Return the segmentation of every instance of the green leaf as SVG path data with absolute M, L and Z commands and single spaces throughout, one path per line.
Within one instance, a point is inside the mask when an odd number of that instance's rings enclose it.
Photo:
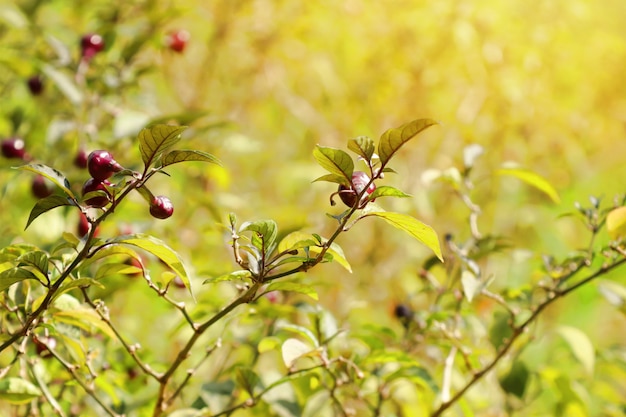
M 263 237 L 261 242 L 255 242 L 253 239 L 253 244 L 256 243 L 257 248 L 267 254 L 271 252 L 277 236 L 277 225 L 275 221 L 271 220 L 259 220 L 261 221 L 247 222 L 242 223 L 239 232 L 250 231 L 256 233 L 259 237 Z
M 438 392 L 439 388 L 435 381 L 426 368 L 416 365 L 411 365 L 407 366 L 403 366 L 399 369 L 386 377 L 386 381 L 390 382 L 396 379 L 406 379 L 422 386 L 430 388 L 431 391 Z
M 593 375 L 595 359 L 595 352 L 594 347 L 588 336 L 582 331 L 574 327 L 561 325 L 556 330 L 558 334 L 560 334 L 569 346 L 573 354 L 578 360 L 589 375 Z
M 82 278 L 78 279 L 72 280 L 63 284 L 56 293 L 54 297 L 57 297 L 72 290 L 76 288 L 84 287 L 88 287 L 95 286 L 100 288 L 104 288 L 106 287 L 94 279 L 88 278 Z
M 240 367 L 235 368 L 235 377 L 238 384 L 240 386 L 251 396 L 249 397 L 254 397 L 255 393 L 255 389 L 263 390 L 263 385 L 260 379 L 256 373 L 251 369 L 247 367 Z
M 177 143 L 181 137 L 181 133 L 188 127 L 182 126 L 173 126 L 161 124 L 157 124 L 141 130 L 138 136 L 140 153 L 146 169 L 150 166 L 165 152 Z
M 529 170 L 521 168 L 502 168 L 495 172 L 500 175 L 505 175 L 514 177 L 525 182 L 541 191 L 551 198 L 553 202 L 558 203 L 560 202 L 560 198 L 557 192 L 551 184 L 543 177 Z
M 283 361 L 286 367 L 289 368 L 294 364 L 297 359 L 307 354 L 313 350 L 309 345 L 297 339 L 293 338 L 288 338 L 283 344 L 281 348 L 282 355 Z
M 626 206 L 624 207 L 619 207 L 609 212 L 606 218 L 606 224 L 609 235 L 612 239 L 616 239 L 625 235 L 626 235 Z
M 204 281 L 203 280 L 203 284 L 210 284 L 227 281 L 234 281 L 239 280 L 246 281 L 250 281 L 252 275 L 250 271 L 246 270 L 239 270 L 226 274 L 216 277 L 209 278 Z
M 49 259 L 48 254 L 42 251 L 31 251 L 21 256 L 16 260 L 22 265 L 20 266 L 27 265 L 31 266 L 39 270 L 45 277 L 48 273 Z
M 524 396 L 530 375 L 530 373 L 527 367 L 523 361 L 516 360 L 513 363 L 508 373 L 499 380 L 500 385 L 504 391 L 515 396 L 520 399 Z
M 6 270 L 0 273 L 0 291 L 4 291 L 5 289 L 18 282 L 28 279 L 33 279 L 38 280 L 35 274 L 30 271 L 22 268 L 15 267 Z
M 307 247 L 318 246 L 318 242 L 313 235 L 300 231 L 296 231 L 289 234 L 283 238 L 280 242 L 278 246 L 278 252 L 284 252 L 294 250 Z
M 42 214 L 48 211 L 57 207 L 64 206 L 70 206 L 75 205 L 73 201 L 65 196 L 56 195 L 52 195 L 45 198 L 39 200 L 35 205 L 31 211 L 29 218 L 25 227 L 26 230 L 32 222 L 38 217 Z
M 267 287 L 266 292 L 275 291 L 283 291 L 294 292 L 306 295 L 314 299 L 315 300 L 319 300 L 318 294 L 314 288 L 310 285 L 293 282 L 274 282 Z
M 314 335 L 312 331 L 305 327 L 283 322 L 279 322 L 277 325 L 277 330 L 286 330 L 300 335 L 308 339 L 312 343 L 315 348 L 319 347 L 320 345 L 318 338 Z
M 163 167 L 182 162 L 190 162 L 195 161 L 213 163 L 221 166 L 222 165 L 221 161 L 214 156 L 208 153 L 200 151 L 194 150 L 173 150 L 162 157 L 161 163 L 161 167 Z
M 369 212 L 361 217 L 375 216 L 383 219 L 393 226 L 408 233 L 433 251 L 438 258 L 443 262 L 442 254 L 437 234 L 431 227 L 408 215 L 398 213 L 379 211 L 372 212 Z
M 333 242 L 328 249 L 326 253 L 332 256 L 332 260 L 336 262 L 347 270 L 347 271 L 352 272 L 352 268 L 345 255 L 342 248 L 337 244 Z M 315 253 L 320 253 L 323 248 L 317 247 L 309 247 L 310 252 Z
M 188 275 L 181 259 L 177 252 L 172 249 L 162 241 L 154 237 L 143 234 L 135 234 L 131 235 L 124 235 L 116 237 L 107 241 L 107 244 L 123 244 L 138 247 L 152 254 L 157 257 L 162 261 L 180 277 L 186 287 L 191 291 Z
M 400 190 L 394 187 L 390 186 L 380 186 L 375 189 L 373 193 L 369 195 L 368 199 L 374 199 L 379 197 L 383 197 L 387 196 L 404 198 L 412 196 L 407 194 Z
M 70 325 L 81 329 L 90 333 L 94 328 L 99 330 L 104 334 L 111 338 L 115 338 L 115 334 L 94 310 L 82 307 L 72 310 L 66 310 L 55 312 L 52 316 L 55 321 Z
M 11 377 L 0 379 L 0 399 L 4 400 L 11 404 L 25 404 L 41 395 L 42 395 L 40 389 L 30 382 L 21 378 Z
M 313 182 L 325 181 L 328 182 L 340 184 L 349 186 L 349 183 L 347 183 L 345 177 L 334 174 L 326 174 L 313 180 Z
M 370 162 L 375 150 L 375 146 L 374 141 L 370 138 L 366 136 L 360 136 L 354 139 L 353 139 L 348 142 L 348 148 L 357 154 L 365 160 Z
M 327 147 L 323 147 L 318 145 L 313 152 L 315 158 L 321 166 L 327 170 L 332 174 L 336 175 L 345 179 L 344 185 L 348 186 L 351 184 L 352 176 L 354 169 L 354 163 L 351 157 L 344 151 L 338 149 Z
M 431 119 L 418 119 L 407 123 L 397 128 L 390 129 L 383 133 L 378 144 L 378 155 L 383 167 L 387 164 L 392 157 L 400 148 L 404 144 L 426 129 L 439 123 Z
M 492 344 L 497 350 L 511 337 L 513 333 L 510 314 L 503 312 L 496 312 L 494 315 L 494 320 L 492 325 L 489 331 L 489 339 Z
M 70 188 L 70 184 L 64 174 L 57 170 L 48 166 L 41 164 L 30 164 L 17 167 L 17 169 L 22 170 L 29 171 L 43 176 L 51 181 L 56 185 L 61 188 L 68 197 L 75 200 L 76 198 Z

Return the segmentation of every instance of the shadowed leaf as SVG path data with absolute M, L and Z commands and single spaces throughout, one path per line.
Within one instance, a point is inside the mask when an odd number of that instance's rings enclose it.
M 383 133 L 378 144 L 378 155 L 383 167 L 387 164 L 393 155 L 398 151 L 401 146 L 413 138 L 418 134 L 428 128 L 439 123 L 431 119 L 418 119 L 407 123 L 397 128 L 390 129 Z
M 73 199 L 77 199 L 73 193 L 70 188 L 70 184 L 64 174 L 57 170 L 48 166 L 41 164 L 29 164 L 18 167 L 16 169 L 30 171 L 43 176 L 51 181 L 56 185 L 62 189 L 67 196 Z
M 222 166 L 221 161 L 214 156 L 208 153 L 200 151 L 194 150 L 174 150 L 164 155 L 161 161 L 161 166 L 163 167 L 182 162 L 190 162 L 195 161 L 212 163 Z
M 370 138 L 366 136 L 360 136 L 354 139 L 353 139 L 348 142 L 348 148 L 354 152 L 367 161 L 370 161 L 375 150 L 375 146 L 374 141 Z

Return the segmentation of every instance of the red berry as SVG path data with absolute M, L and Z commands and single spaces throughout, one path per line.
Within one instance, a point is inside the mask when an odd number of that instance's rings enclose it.
M 123 168 L 112 156 L 108 151 L 102 150 L 95 150 L 88 155 L 87 162 L 87 167 L 90 174 L 96 180 L 102 181 L 112 176 L 116 172 L 120 172 Z
M 97 191 L 102 191 L 107 195 L 101 195 L 95 196 L 85 200 L 85 203 L 90 206 L 98 208 L 101 208 L 109 204 L 110 200 L 110 195 L 106 187 L 107 186 L 111 186 L 110 182 L 106 180 L 100 181 L 93 178 L 89 178 L 84 184 L 82 188 L 82 194 L 84 197 L 87 193 Z
M 356 203 L 357 195 L 361 193 L 366 187 L 370 180 L 369 176 L 365 173 L 361 171 L 355 171 L 352 175 L 352 184 L 349 188 L 343 185 L 338 186 L 339 196 L 346 206 L 353 207 Z M 371 183 L 360 201 L 363 202 L 376 188 L 375 184 Z
M 87 161 L 88 155 L 86 150 L 84 149 L 79 149 L 75 156 L 74 161 L 74 165 L 79 168 L 83 168 L 81 169 L 87 168 Z
M 173 32 L 168 35 L 166 42 L 168 47 L 175 52 L 182 53 L 186 46 L 186 45 L 190 38 L 190 33 L 185 30 L 179 30 Z
M 17 137 L 4 140 L 1 145 L 3 155 L 8 158 L 23 159 L 25 158 L 25 144 L 21 138 L 17 138 Z
M 150 205 L 150 214 L 154 217 L 160 219 L 165 219 L 170 217 L 173 213 L 174 209 L 173 205 L 168 197 L 164 196 L 156 196 L 153 200 Z
M 79 222 L 77 226 L 77 232 L 78 236 L 82 238 L 83 237 L 90 231 L 91 226 L 85 215 L 81 212 L 79 218 Z M 99 233 L 99 229 L 96 229 L 95 234 L 94 232 L 94 237 L 98 235 Z
M 95 34 L 85 34 L 81 39 L 81 51 L 82 57 L 86 59 L 90 59 L 96 54 L 104 49 L 104 41 L 101 35 Z
M 42 199 L 47 197 L 51 195 L 53 191 L 53 189 L 49 184 L 47 180 L 41 175 L 37 175 L 33 180 L 31 184 L 31 190 L 33 195 L 37 198 Z
M 39 75 L 34 75 L 27 80 L 27 85 L 31 94 L 36 96 L 41 94 L 43 90 L 44 86 L 42 77 Z
M 394 309 L 394 316 L 398 318 L 399 319 L 408 319 L 412 317 L 413 316 L 413 312 L 410 307 L 405 304 L 398 304 Z
M 38 338 L 37 336 L 33 337 L 33 341 L 35 345 L 37 354 L 43 358 L 46 358 L 52 356 L 50 349 L 55 349 L 57 344 L 56 338 L 50 337 L 44 337 Z

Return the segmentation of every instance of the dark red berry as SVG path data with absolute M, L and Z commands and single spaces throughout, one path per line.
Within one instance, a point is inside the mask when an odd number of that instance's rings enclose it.
M 370 180 L 369 176 L 365 173 L 361 171 L 355 171 L 352 175 L 352 183 L 351 187 L 347 187 L 344 185 L 339 185 L 338 193 L 343 203 L 350 208 L 355 206 L 357 197 L 366 187 Z M 376 188 L 375 183 L 370 184 L 365 193 L 362 197 L 361 202 L 363 202 Z
M 175 52 L 181 53 L 185 50 L 186 45 L 190 38 L 189 32 L 185 30 L 179 30 L 170 33 L 167 38 L 166 42 L 168 47 Z
M 154 217 L 160 219 L 165 219 L 170 217 L 173 213 L 174 209 L 173 205 L 168 197 L 164 196 L 155 196 L 150 205 L 150 214 Z
M 25 159 L 25 144 L 21 138 L 17 138 L 17 137 L 4 140 L 1 146 L 3 155 L 8 158 L 21 159 Z
M 52 187 L 46 179 L 41 175 L 37 175 L 33 180 L 31 184 L 31 190 L 33 195 L 37 198 L 42 199 L 47 197 L 51 195 L 53 191 Z
M 89 178 L 84 184 L 82 188 L 82 195 L 84 196 L 88 193 L 98 191 L 103 191 L 106 195 L 99 195 L 86 199 L 85 202 L 88 205 L 92 207 L 101 208 L 109 204 L 110 200 L 110 195 L 106 187 L 107 186 L 111 186 L 110 182 L 106 180 L 100 181 L 93 178 Z
M 96 180 L 102 181 L 110 177 L 115 173 L 121 171 L 123 168 L 113 157 L 108 151 L 102 150 L 95 150 L 88 155 L 87 162 L 87 167 L 90 174 Z
M 89 233 L 91 226 L 85 215 L 81 212 L 79 217 L 79 221 L 77 227 L 77 232 L 78 236 L 82 238 L 83 237 Z M 95 234 L 94 232 L 94 237 L 98 235 L 99 233 L 99 229 L 96 229 Z
M 87 163 L 88 155 L 86 150 L 81 148 L 77 152 L 74 159 L 74 165 L 77 167 L 82 169 L 87 168 Z
M 43 90 L 44 86 L 42 77 L 39 75 L 35 75 L 30 77 L 27 81 L 27 85 L 31 94 L 37 96 L 41 94 Z
M 81 54 L 84 59 L 91 59 L 95 55 L 103 50 L 105 45 L 102 36 L 95 34 L 85 34 L 81 39 Z
M 402 320 L 409 319 L 413 316 L 413 313 L 410 307 L 405 304 L 398 304 L 394 309 L 394 316 L 397 318 Z
M 56 338 L 50 337 L 43 337 L 39 338 L 37 337 L 33 337 L 33 341 L 35 345 L 37 354 L 43 358 L 51 357 L 52 355 L 49 349 L 55 349 L 57 344 Z

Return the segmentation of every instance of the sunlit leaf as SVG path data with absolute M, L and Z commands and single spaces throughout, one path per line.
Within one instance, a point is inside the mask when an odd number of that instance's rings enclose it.
M 31 211 L 25 229 L 27 229 L 32 222 L 38 217 L 42 214 L 48 211 L 57 207 L 64 206 L 69 206 L 74 205 L 74 202 L 70 199 L 64 196 L 56 195 L 52 195 L 45 198 L 38 200 L 37 202 Z
M 28 252 L 17 259 L 18 262 L 23 265 L 29 265 L 35 268 L 41 272 L 45 277 L 48 273 L 49 258 L 48 254 L 42 251 L 34 251 Z
M 266 290 L 267 292 L 276 290 L 281 291 L 294 292 L 306 295 L 314 299 L 315 300 L 319 300 L 318 294 L 314 287 L 310 286 L 310 285 L 293 282 L 274 282 L 268 286 Z
M 107 241 L 107 244 L 123 244 L 138 247 L 154 255 L 162 261 L 178 275 L 186 287 L 191 291 L 188 275 L 181 259 L 177 252 L 172 249 L 162 241 L 149 235 L 141 234 L 134 234 L 132 235 L 124 235 L 116 237 Z
M 431 119 L 419 119 L 406 123 L 399 127 L 390 129 L 383 133 L 378 144 L 378 153 L 382 166 L 386 165 L 394 154 L 400 149 L 400 147 L 413 138 L 418 134 L 428 128 L 439 123 Z
M 244 222 L 241 226 L 239 231 L 242 232 L 247 231 L 251 231 L 262 237 L 262 241 L 256 245 L 258 249 L 266 253 L 268 253 L 276 239 L 278 231 L 276 222 L 272 220 L 259 220 L 261 221 L 248 222 Z
M 313 152 L 313 155 L 320 165 L 332 174 L 346 179 L 344 185 L 350 185 L 354 168 L 354 163 L 350 155 L 343 151 L 338 149 L 327 147 L 323 147 L 318 145 Z
M 425 245 L 432 250 L 439 259 L 443 262 L 443 259 L 438 237 L 436 233 L 431 227 L 408 215 L 398 213 L 379 211 L 374 211 L 363 215 L 363 217 L 374 216 L 382 218 L 390 224 L 395 227 L 406 232 Z
M 380 186 L 375 189 L 373 193 L 369 195 L 368 199 L 374 199 L 379 197 L 383 197 L 387 196 L 404 198 L 412 196 L 407 194 L 400 190 L 394 187 L 390 186 Z
M 35 385 L 28 381 L 17 377 L 5 377 L 0 380 L 0 399 L 6 401 L 10 404 L 25 404 L 43 394 L 41 392 Z
M 210 284 L 227 281 L 250 281 L 252 275 L 250 271 L 246 270 L 239 270 L 226 274 L 216 277 L 209 278 L 204 281 L 203 280 L 203 284 Z
M 0 273 L 0 291 L 4 291 L 5 289 L 18 282 L 28 279 L 33 279 L 38 280 L 34 273 L 23 268 L 14 267 L 6 270 Z
M 609 235 L 613 240 L 626 235 L 626 206 L 624 207 L 619 207 L 609 212 L 606 218 L 606 224 Z
M 66 310 L 55 312 L 52 316 L 55 321 L 61 322 L 81 329 L 88 332 L 92 332 L 93 328 L 97 329 L 111 338 L 115 337 L 114 333 L 95 311 L 89 308 L 82 307 L 72 310 Z
M 213 163 L 221 166 L 222 165 L 220 160 L 214 156 L 208 153 L 200 151 L 194 150 L 173 150 L 163 156 L 161 162 L 161 166 L 163 167 L 182 162 L 190 162 L 194 161 L 203 162 Z
M 344 185 L 349 186 L 349 183 L 344 176 L 340 176 L 335 174 L 328 174 L 317 178 L 312 182 L 318 182 L 323 181 L 340 184 Z
M 557 333 L 560 334 L 569 346 L 573 354 L 578 360 L 589 375 L 593 374 L 595 359 L 595 349 L 589 337 L 582 331 L 574 327 L 562 325 L 557 328 Z
M 295 362 L 299 358 L 305 355 L 313 350 L 310 346 L 303 342 L 297 339 L 289 338 L 283 344 L 281 348 L 282 355 L 283 361 L 286 367 L 291 367 Z
M 29 171 L 43 176 L 48 179 L 63 190 L 64 193 L 69 197 L 73 199 L 77 199 L 73 193 L 70 188 L 70 184 L 64 174 L 57 170 L 48 166 L 41 164 L 29 164 L 27 165 L 20 166 L 16 169 L 22 170 Z
M 512 365 L 508 373 L 499 380 L 500 385 L 505 392 L 513 395 L 521 399 L 525 393 L 530 375 L 530 373 L 527 367 L 523 361 L 515 360 Z
M 140 153 L 146 168 L 153 164 L 161 155 L 177 143 L 181 137 L 181 133 L 188 127 L 180 126 L 174 126 L 161 124 L 157 124 L 141 130 L 138 136 Z
M 316 348 L 320 346 L 320 343 L 318 339 L 312 331 L 305 327 L 289 323 L 283 322 L 279 322 L 276 327 L 276 328 L 280 330 L 284 330 L 298 334 L 308 339 Z
M 505 175 L 514 177 L 521 180 L 534 187 L 546 194 L 553 202 L 558 203 L 561 201 L 557 191 L 554 188 L 547 180 L 538 174 L 526 169 L 520 168 L 503 168 L 496 171 L 498 175 Z
M 374 141 L 370 138 L 366 136 L 360 136 L 354 139 L 353 139 L 348 142 L 348 148 L 354 152 L 367 161 L 370 161 L 375 150 L 375 146 Z
M 307 233 L 300 231 L 296 231 L 289 234 L 283 238 L 280 242 L 278 246 L 278 252 L 285 252 L 290 250 L 294 250 L 306 247 L 317 246 L 318 242 L 317 241 L 312 234 Z

